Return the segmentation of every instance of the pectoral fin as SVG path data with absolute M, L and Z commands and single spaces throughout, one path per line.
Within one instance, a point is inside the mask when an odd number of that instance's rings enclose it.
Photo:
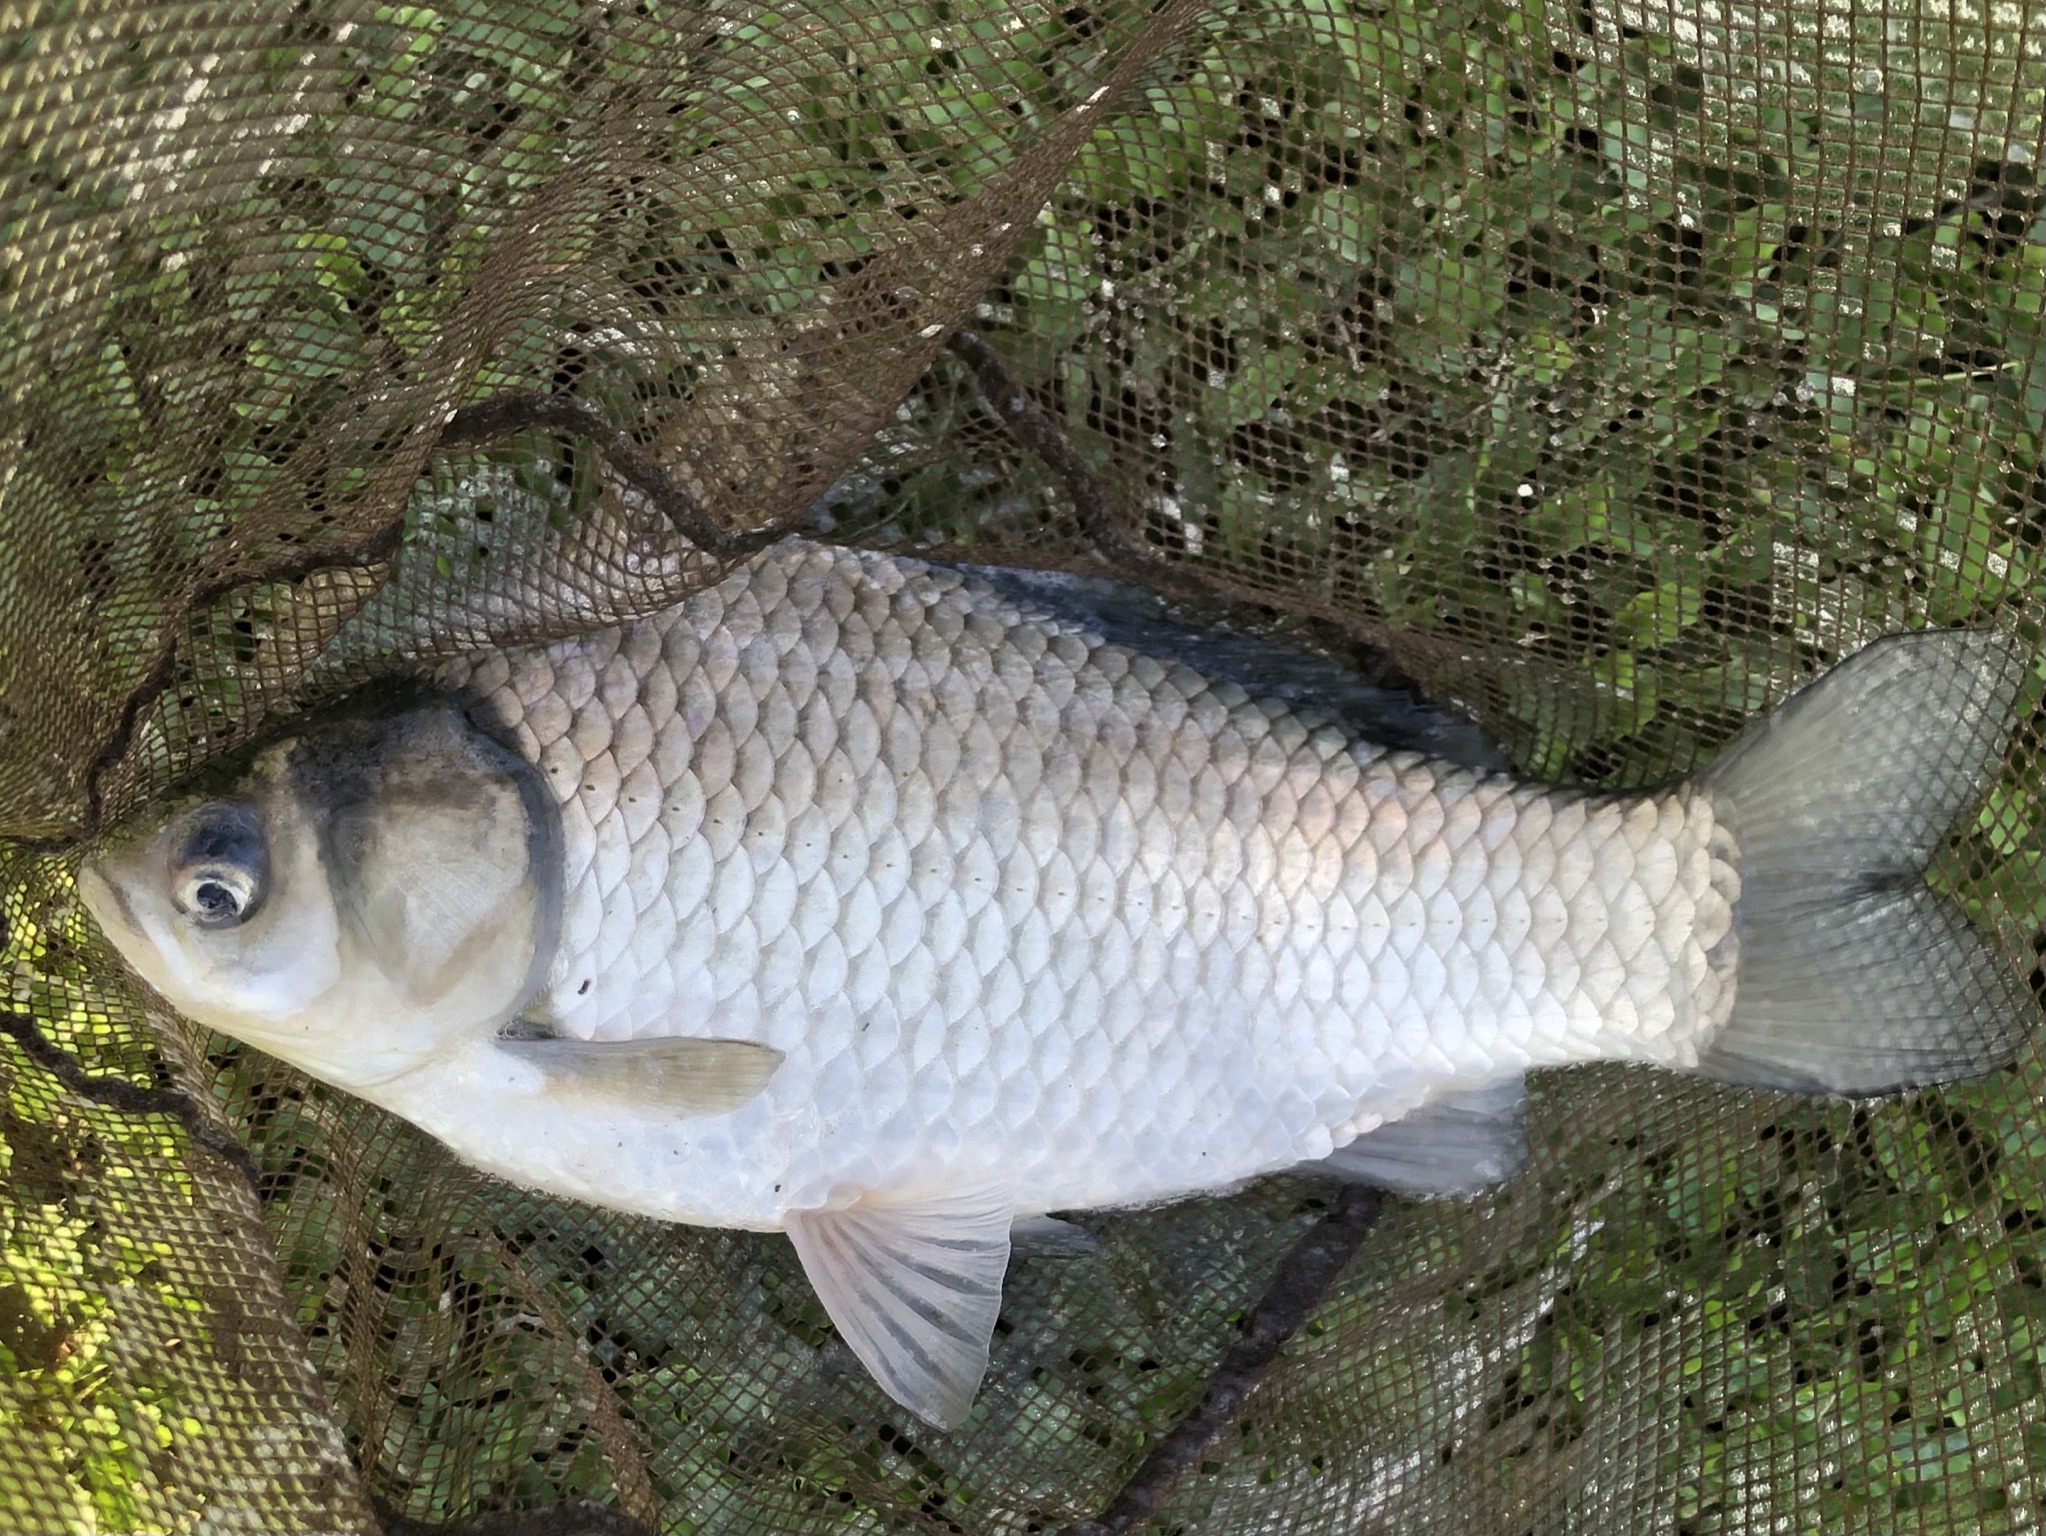
M 801 1211 L 788 1216 L 785 1227 L 823 1305 L 844 1340 L 892 1399 L 941 1430 L 964 1421 L 987 1367 L 989 1346 L 1000 1305 L 1013 1210 L 1007 1188 L 983 1187 L 947 1195 L 899 1201 L 871 1195 L 851 1208 Z
M 713 1115 L 737 1109 L 759 1094 L 783 1058 L 783 1052 L 748 1041 L 675 1037 L 621 1041 L 503 1037 L 497 1047 L 542 1069 L 551 1079 L 570 1091 L 647 1108 L 691 1115 Z

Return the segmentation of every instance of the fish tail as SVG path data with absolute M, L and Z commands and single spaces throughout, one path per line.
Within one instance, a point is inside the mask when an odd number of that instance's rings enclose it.
M 1801 692 L 1746 735 L 1695 780 L 1737 845 L 1741 891 L 1733 913 L 1738 963 L 1731 1014 L 1703 1052 L 1697 1071 L 1728 1082 L 1817 1093 L 1864 1095 L 1977 1075 L 2008 1065 L 2039 1013 L 2011 966 L 1988 946 L 1951 899 L 1927 887 L 1923 872 L 1952 822 L 1986 787 L 2001 758 L 2026 657 L 2015 637 L 1992 630 L 1945 630 L 1895 636 L 1870 645 Z

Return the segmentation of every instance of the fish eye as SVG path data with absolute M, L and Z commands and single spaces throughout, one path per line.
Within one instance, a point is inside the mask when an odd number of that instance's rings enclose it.
M 237 926 L 252 916 L 261 904 L 268 875 L 267 847 L 260 822 L 249 807 L 212 802 L 189 814 L 168 870 L 173 904 L 202 928 L 222 929 Z

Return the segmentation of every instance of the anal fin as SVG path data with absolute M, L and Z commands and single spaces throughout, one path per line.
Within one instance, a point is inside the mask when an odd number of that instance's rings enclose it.
M 1319 1162 L 1303 1165 L 1303 1172 L 1318 1172 L 1415 1196 L 1473 1194 L 1516 1175 L 1529 1157 L 1524 1120 L 1526 1094 L 1524 1077 L 1514 1076 L 1479 1086 L 1440 1091 L 1407 1115 L 1364 1134 Z
M 1010 1239 L 1012 1256 L 1065 1259 L 1092 1257 L 1101 1251 L 1101 1241 L 1083 1226 L 1048 1215 L 1016 1218 L 1011 1228 Z
M 848 1208 L 797 1211 L 784 1224 L 814 1288 L 842 1338 L 891 1398 L 939 1429 L 952 1429 L 965 1419 L 986 1369 L 1009 1256 L 1013 1203 L 1006 1187 L 982 1186 L 939 1195 L 905 1198 L 870 1195 Z

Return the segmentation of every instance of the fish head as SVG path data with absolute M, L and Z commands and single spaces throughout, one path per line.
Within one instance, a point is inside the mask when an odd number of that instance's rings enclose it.
M 477 725 L 459 701 L 438 700 L 393 710 L 342 712 L 259 749 L 206 793 L 142 815 L 103 840 L 80 870 L 80 895 L 101 929 L 137 974 L 185 1016 L 271 1052 L 338 1086 L 365 1090 L 499 1031 L 536 992 L 554 955 L 561 904 L 559 813 L 537 770 Z

